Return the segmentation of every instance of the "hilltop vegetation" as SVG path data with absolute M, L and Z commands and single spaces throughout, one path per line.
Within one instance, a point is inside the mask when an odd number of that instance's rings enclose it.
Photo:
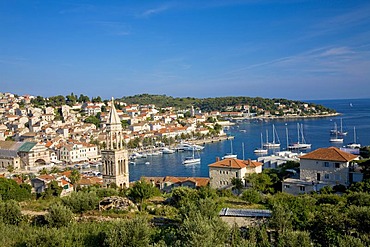
M 191 106 L 204 112 L 219 111 L 233 111 L 248 110 L 252 113 L 262 114 L 267 111 L 274 115 L 296 114 L 301 115 L 329 114 L 336 113 L 336 111 L 321 105 L 294 100 L 290 100 L 281 98 L 275 98 L 271 99 L 259 97 L 233 96 L 226 97 L 204 98 L 185 97 L 181 98 L 164 95 L 138 94 L 140 95 L 126 96 L 116 100 L 129 104 L 149 105 L 153 104 L 158 108 L 173 107 L 179 109 L 189 109 Z M 89 102 L 90 101 L 94 103 L 99 102 L 107 103 L 109 100 L 104 100 L 99 96 L 90 98 L 86 95 L 80 94 L 80 97 L 72 93 L 64 97 L 61 95 L 44 98 L 42 96 L 38 96 L 30 102 L 37 107 L 51 106 L 56 107 L 66 104 L 71 106 L 77 103 Z M 248 106 L 248 109 L 244 109 L 243 106 Z
M 176 98 L 164 95 L 159 95 L 141 94 L 139 95 L 122 97 L 120 100 L 128 104 L 138 104 L 142 105 L 153 104 L 160 108 L 163 108 L 171 106 L 183 109 L 189 108 L 191 105 L 205 112 L 216 111 L 216 110 L 221 111 L 234 110 L 233 108 L 238 105 L 246 105 L 253 106 L 270 111 L 279 111 L 279 105 L 283 105 L 294 108 L 302 109 L 304 104 L 306 104 L 310 107 L 315 107 L 317 111 L 322 112 L 335 113 L 335 110 L 327 108 L 321 105 L 317 105 L 313 103 L 309 103 L 279 98 L 275 98 L 271 99 L 258 97 L 247 97 L 243 96 L 206 98 L 194 98 L 190 97 L 182 98 Z

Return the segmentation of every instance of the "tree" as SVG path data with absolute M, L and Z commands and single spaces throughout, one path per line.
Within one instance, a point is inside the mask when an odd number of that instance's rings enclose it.
M 82 94 L 81 93 L 78 99 L 78 102 L 82 103 L 87 102 L 91 101 L 90 100 L 90 98 L 89 97 Z
M 65 206 L 59 203 L 55 204 L 53 204 L 49 207 L 48 212 L 45 217 L 46 220 L 51 227 L 55 227 L 59 228 L 60 227 L 67 226 L 71 223 L 73 218 L 73 214 L 71 210 Z
M 46 198 L 55 197 L 59 197 L 63 189 L 62 187 L 58 185 L 57 181 L 53 180 L 55 181 L 51 181 L 48 186 L 45 190 L 43 197 Z
M 0 201 L 0 222 L 2 222 L 6 224 L 11 224 L 16 225 L 20 223 L 23 217 L 22 216 L 21 210 L 17 202 L 13 200 L 12 200 L 4 202 Z
M 71 195 L 67 197 L 62 197 L 62 201 L 64 205 L 69 207 L 74 213 L 82 213 L 86 211 L 93 210 L 97 208 L 99 203 L 99 199 L 95 192 L 93 191 L 88 192 L 82 191 L 78 191 L 80 192 L 75 192 L 71 193 Z
M 131 247 L 144 246 L 150 246 L 150 242 L 152 234 L 153 234 L 153 230 L 150 226 L 147 219 L 143 217 L 136 217 L 132 219 L 114 222 L 107 232 L 105 241 L 104 246 L 114 247 L 123 246 Z
M 8 165 L 7 167 L 7 171 L 10 173 L 14 172 L 15 168 L 14 165 Z
M 246 178 L 245 178 L 252 188 L 264 193 L 270 193 L 274 192 L 273 186 L 273 182 L 271 180 L 270 176 L 265 173 L 254 173 L 246 176 Z
M 242 196 L 241 196 L 243 200 L 251 204 L 261 203 L 262 197 L 260 193 L 257 190 L 253 189 L 248 189 L 244 191 L 243 190 Z
M 19 185 L 13 180 L 12 179 L 0 178 L 0 199 L 5 201 L 8 200 L 12 200 L 21 201 L 29 199 L 31 196 L 31 191 L 29 186 L 23 185 Z
M 95 103 L 101 103 L 102 101 L 101 97 L 99 96 L 95 97 L 96 98 L 92 97 L 92 102 Z
M 210 247 L 217 246 L 225 246 L 229 239 L 230 231 L 225 222 L 222 221 L 219 217 L 207 218 L 203 217 L 200 213 L 196 213 L 193 217 L 185 218 L 183 224 L 179 227 L 178 234 L 178 239 L 177 243 L 181 246 Z
M 239 178 L 235 178 L 235 177 L 231 179 L 231 182 L 233 186 L 233 190 L 236 190 L 238 195 L 239 195 L 241 191 L 244 187 L 243 180 Z
M 69 106 L 73 106 L 77 101 L 77 96 L 73 94 L 73 91 L 71 94 L 66 96 L 66 102 Z
M 101 123 L 100 119 L 96 116 L 88 116 L 84 121 L 85 123 L 89 123 L 93 124 L 98 128 L 100 127 L 100 123 Z
M 140 203 L 140 208 L 142 211 L 143 201 L 155 195 L 159 192 L 157 188 L 148 183 L 143 179 L 142 179 L 139 181 L 135 182 L 132 188 L 130 188 L 129 193 L 129 197 L 133 198 L 134 200 L 135 201 Z
M 76 186 L 81 177 L 80 173 L 79 171 L 74 169 L 75 170 L 72 170 L 70 175 L 69 178 L 72 184 L 73 184 L 74 190 L 76 190 Z
M 49 172 L 45 167 L 43 168 L 39 171 L 40 176 L 41 175 L 45 175 L 49 174 Z

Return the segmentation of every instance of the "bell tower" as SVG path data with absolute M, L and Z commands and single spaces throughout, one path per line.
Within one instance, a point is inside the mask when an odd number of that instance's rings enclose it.
M 111 108 L 109 112 L 108 119 L 106 125 L 106 149 L 101 151 L 103 168 L 103 186 L 107 188 L 110 184 L 114 183 L 121 188 L 125 187 L 129 187 L 129 173 L 128 158 L 128 154 L 127 150 L 123 146 L 123 136 L 121 122 L 114 105 L 114 99 L 112 98 L 111 104 Z

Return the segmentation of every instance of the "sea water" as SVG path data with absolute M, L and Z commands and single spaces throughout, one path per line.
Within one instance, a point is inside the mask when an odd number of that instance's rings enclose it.
M 303 128 L 303 133 L 306 143 L 312 144 L 312 148 L 306 152 L 322 147 L 328 147 L 332 146 L 341 147 L 354 141 L 354 126 L 356 130 L 356 143 L 360 143 L 363 146 L 370 145 L 370 99 L 343 99 L 339 100 L 329 100 L 311 101 L 314 103 L 323 105 L 336 110 L 340 115 L 333 117 L 290 119 L 262 120 L 249 120 L 238 123 L 226 131 L 228 135 L 235 136 L 234 140 L 228 140 L 214 143 L 206 144 L 204 150 L 195 153 L 195 156 L 201 156 L 201 164 L 195 165 L 183 165 L 182 162 L 186 156 L 192 156 L 192 152 L 182 152 L 171 154 L 165 154 L 158 156 L 150 156 L 145 159 L 140 159 L 136 160 L 135 165 L 130 163 L 130 181 L 136 181 L 142 176 L 170 176 L 193 177 L 209 177 L 208 165 L 215 162 L 217 157 L 220 158 L 226 154 L 231 152 L 231 144 L 233 148 L 233 153 L 237 154 L 239 159 L 255 159 L 259 157 L 253 152 L 255 148 L 261 147 L 261 132 L 263 135 L 263 141 L 266 142 L 266 130 L 268 130 L 269 142 L 272 142 L 272 126 L 274 123 L 280 142 L 280 149 L 270 150 L 268 155 L 280 150 L 286 150 L 287 144 L 298 141 L 298 134 L 297 123 L 302 124 Z M 339 129 L 342 118 L 343 131 L 349 132 L 344 138 L 344 143 L 330 143 L 330 130 L 334 128 L 334 123 L 337 123 Z

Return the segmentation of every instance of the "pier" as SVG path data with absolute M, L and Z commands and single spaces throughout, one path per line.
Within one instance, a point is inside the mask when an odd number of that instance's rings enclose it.
M 190 143 L 200 145 L 205 145 L 203 144 L 218 142 L 226 140 L 230 140 L 234 139 L 234 136 L 218 136 L 220 137 L 215 137 L 199 140 L 195 140 L 187 141 Z

